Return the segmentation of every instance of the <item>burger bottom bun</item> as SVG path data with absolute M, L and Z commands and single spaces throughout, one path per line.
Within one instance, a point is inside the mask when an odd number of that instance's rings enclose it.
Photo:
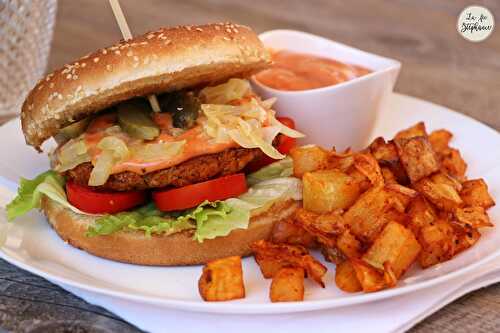
M 257 240 L 266 239 L 270 237 L 274 223 L 290 216 L 298 206 L 298 202 L 290 200 L 276 202 L 267 210 L 251 218 L 248 229 L 236 229 L 226 236 L 204 241 L 200 243 L 192 238 L 192 232 L 182 232 L 170 235 L 153 235 L 147 238 L 142 232 L 134 231 L 120 231 L 111 235 L 88 237 L 85 234 L 89 225 L 95 222 L 95 217 L 75 213 L 69 209 L 44 196 L 42 200 L 42 210 L 47 217 L 53 228 L 64 241 L 75 247 L 97 256 L 116 261 L 142 265 L 148 265 L 169 266 L 202 264 L 212 260 L 229 256 L 245 256 L 251 254 L 250 244 Z

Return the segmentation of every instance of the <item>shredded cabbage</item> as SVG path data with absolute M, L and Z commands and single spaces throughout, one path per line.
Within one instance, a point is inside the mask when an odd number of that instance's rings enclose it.
M 54 169 L 57 171 L 61 172 L 72 169 L 78 165 L 90 161 L 91 159 L 90 155 L 87 152 L 87 147 L 83 139 L 72 139 L 63 145 L 60 150 L 58 154 L 58 162 Z
M 152 143 L 138 146 L 132 148 L 132 156 L 142 161 L 147 162 L 160 159 L 168 159 L 182 152 L 186 143 L 186 139 L 181 141 L 168 142 L 158 143 Z
M 215 104 L 226 104 L 234 100 L 240 99 L 242 98 L 251 92 L 250 84 L 247 80 L 232 78 L 226 82 L 226 83 L 211 87 L 207 87 L 201 90 L 200 96 L 206 103 Z
M 105 184 L 110 175 L 114 165 L 126 159 L 130 154 L 129 150 L 124 141 L 117 137 L 113 136 L 107 136 L 100 140 L 96 147 L 103 150 L 98 156 L 89 178 L 88 185 L 93 186 L 99 186 Z
M 303 137 L 303 134 L 287 127 L 278 121 L 275 117 L 275 112 L 270 109 L 276 99 L 270 99 L 262 102 L 260 99 L 241 87 L 248 84 L 246 80 L 233 79 L 224 84 L 218 86 L 206 88 L 201 92 L 206 104 L 202 104 L 201 108 L 207 119 L 203 124 L 205 132 L 217 142 L 225 142 L 232 140 L 242 147 L 247 148 L 259 148 L 268 156 L 274 159 L 282 159 L 286 157 L 273 147 L 272 143 L 276 136 L 281 133 L 292 138 L 298 138 Z M 224 105 L 224 104 L 235 100 L 239 97 L 238 105 Z

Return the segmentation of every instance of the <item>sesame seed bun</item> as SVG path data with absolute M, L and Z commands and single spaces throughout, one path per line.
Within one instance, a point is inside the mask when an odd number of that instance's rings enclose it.
M 249 27 L 228 23 L 221 23 L 198 26 L 182 26 L 157 30 L 97 51 L 81 58 L 49 74 L 38 83 L 29 94 L 23 105 L 21 113 L 22 126 L 27 144 L 34 146 L 38 151 L 44 141 L 57 133 L 59 129 L 110 106 L 133 97 L 178 90 L 184 88 L 221 82 L 233 77 L 246 76 L 267 66 L 270 62 L 270 56 L 254 32 Z
M 85 236 L 88 226 L 95 222 L 95 217 L 77 214 L 44 196 L 42 200 L 42 209 L 54 229 L 62 239 L 71 245 L 94 255 L 116 261 L 144 265 L 154 265 L 169 266 L 202 264 L 212 260 L 229 256 L 245 256 L 251 254 L 249 246 L 254 241 L 269 238 L 275 222 L 286 218 L 293 214 L 298 206 L 298 202 L 291 200 L 276 202 L 267 210 L 251 217 L 248 229 L 236 229 L 224 237 L 219 237 L 200 243 L 192 239 L 192 232 L 183 232 L 170 235 L 154 235 L 149 238 L 139 231 L 121 231 L 110 235 L 90 237 Z

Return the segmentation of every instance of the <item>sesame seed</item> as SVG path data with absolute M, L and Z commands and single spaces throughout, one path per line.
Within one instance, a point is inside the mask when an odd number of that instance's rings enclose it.
M 73 80 L 77 80 L 78 78 L 78 76 L 77 75 L 73 75 L 72 78 Z
M 229 28 L 224 29 L 226 30 L 226 32 L 230 33 L 233 31 Z
M 107 54 L 107 50 L 105 49 L 103 49 L 102 52 L 102 54 Z
M 112 66 L 108 64 L 107 66 L 106 64 L 106 68 L 109 72 L 110 71 L 112 70 Z
M 96 63 L 100 60 L 98 59 L 100 58 L 96 57 L 93 59 L 94 63 Z
M 169 45 L 171 42 L 171 40 L 167 40 L 163 43 L 166 45 Z
M 232 40 L 228 37 L 224 36 L 223 39 L 228 41 Z
M 139 62 L 139 57 L 138 56 L 134 56 L 133 59 L 133 60 L 137 62 L 138 60 Z
M 115 53 L 116 55 L 120 55 L 122 53 L 118 50 L 116 50 Z
M 186 25 L 186 29 L 189 31 L 191 31 L 192 27 L 188 25 L 187 27 Z
M 86 63 L 82 63 L 81 66 L 82 68 L 86 67 Z
M 149 35 L 148 34 L 146 38 L 148 39 L 151 39 L 155 37 L 155 35 L 154 34 L 150 34 Z
M 194 30 L 202 32 L 203 30 L 203 29 L 199 27 Z
M 133 55 L 133 52 L 130 50 L 125 54 L 129 57 Z
M 144 41 L 138 44 L 142 45 L 146 45 L 149 43 L 146 41 Z
M 216 25 L 215 28 L 215 29 L 219 31 L 220 30 L 220 26 Z
M 168 38 L 166 36 L 165 36 L 158 37 L 162 40 L 166 40 Z
M 66 79 L 71 79 L 72 75 L 70 74 L 69 73 L 66 77 Z

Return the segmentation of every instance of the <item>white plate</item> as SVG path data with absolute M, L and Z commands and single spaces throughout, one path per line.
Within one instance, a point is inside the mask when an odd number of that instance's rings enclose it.
M 477 245 L 448 262 L 426 270 L 414 269 L 407 273 L 396 288 L 370 294 L 347 294 L 337 289 L 333 281 L 334 265 L 327 264 L 329 270 L 326 277 L 327 287 L 323 289 L 308 281 L 306 285 L 306 301 L 299 303 L 285 303 L 273 304 L 268 301 L 269 280 L 264 280 L 252 258 L 244 259 L 244 273 L 247 298 L 240 300 L 222 303 L 205 303 L 200 299 L 197 289 L 197 281 L 201 272 L 201 267 L 147 267 L 118 263 L 95 257 L 74 248 L 62 242 L 39 213 L 33 212 L 10 227 L 5 245 L 1 248 L 0 256 L 15 265 L 53 281 L 82 289 L 126 299 L 168 307 L 195 311 L 227 313 L 285 313 L 346 306 L 354 304 L 370 302 L 419 290 L 471 272 L 480 265 L 499 255 L 500 228 L 493 228 L 485 232 Z M 499 203 L 500 191 L 500 134 L 476 121 L 442 107 L 412 98 L 395 94 L 391 98 L 376 127 L 375 134 L 391 137 L 399 130 L 421 120 L 425 121 L 429 130 L 446 127 L 457 135 L 452 144 L 460 149 L 468 163 L 470 177 L 484 177 L 489 184 L 491 193 Z M 10 156 L 0 161 L 0 175 L 4 177 L 3 184 L 11 187 L 19 175 L 30 177 L 48 168 L 47 157 L 26 146 L 16 120 L 0 128 L 0 156 Z M 500 209 L 496 207 L 489 211 L 492 221 L 500 221 Z M 0 187 L 1 205 L 11 195 Z

